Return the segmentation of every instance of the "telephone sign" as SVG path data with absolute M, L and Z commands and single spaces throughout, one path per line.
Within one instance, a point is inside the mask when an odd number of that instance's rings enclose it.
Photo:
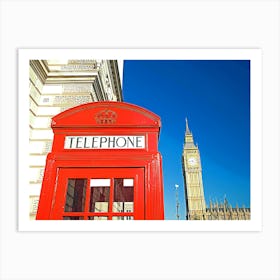
M 145 136 L 117 136 L 111 135 L 113 136 L 66 136 L 64 148 L 67 149 L 141 149 L 145 148 Z

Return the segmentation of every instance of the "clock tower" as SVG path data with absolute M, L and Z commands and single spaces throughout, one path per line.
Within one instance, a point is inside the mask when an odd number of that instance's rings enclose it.
M 185 193 L 187 214 L 186 218 L 189 220 L 201 220 L 206 219 L 206 206 L 205 202 L 203 186 L 202 177 L 202 171 L 199 151 L 198 146 L 194 144 L 193 136 L 188 126 L 188 122 L 186 118 L 186 128 L 184 146 L 182 158 L 183 168 L 184 181 L 185 185 Z

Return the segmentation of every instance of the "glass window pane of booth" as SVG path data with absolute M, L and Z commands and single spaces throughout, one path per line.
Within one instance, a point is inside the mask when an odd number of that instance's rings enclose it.
M 115 180 L 114 178 L 114 197 L 113 208 L 113 212 L 133 212 L 134 210 L 134 181 L 135 180 L 131 179 L 116 178 Z
M 88 218 L 90 220 L 108 220 L 108 217 L 106 216 L 93 216 Z
M 67 212 L 83 212 L 84 210 L 85 199 L 86 191 L 87 179 L 80 179 L 70 178 L 72 179 L 68 179 L 67 187 L 67 191 L 65 204 L 64 211 Z
M 134 219 L 133 216 L 114 216 L 113 215 L 112 220 L 133 220 Z
M 91 179 L 90 182 L 90 204 L 89 211 L 92 212 L 108 212 L 109 208 L 110 185 L 110 179 Z
M 83 220 L 84 218 L 85 217 L 73 216 L 65 216 L 64 215 L 63 220 Z

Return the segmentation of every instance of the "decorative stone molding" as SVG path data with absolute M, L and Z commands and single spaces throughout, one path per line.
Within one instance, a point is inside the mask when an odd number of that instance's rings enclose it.
M 91 93 L 93 90 L 92 84 L 91 83 L 85 84 L 77 84 L 74 83 L 70 84 L 63 84 L 62 87 L 63 93 Z

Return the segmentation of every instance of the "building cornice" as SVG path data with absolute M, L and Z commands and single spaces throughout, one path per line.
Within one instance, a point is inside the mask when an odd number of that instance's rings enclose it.
M 114 91 L 116 95 L 118 101 L 123 101 L 122 94 L 121 84 L 119 72 L 118 67 L 117 60 L 110 60 L 109 62 L 111 67 L 109 69 L 110 74 L 111 78 L 113 81 Z
M 42 83 L 43 84 L 45 83 L 48 76 L 48 69 L 45 64 L 43 60 L 30 60 L 30 66 L 37 75 L 37 76 Z

